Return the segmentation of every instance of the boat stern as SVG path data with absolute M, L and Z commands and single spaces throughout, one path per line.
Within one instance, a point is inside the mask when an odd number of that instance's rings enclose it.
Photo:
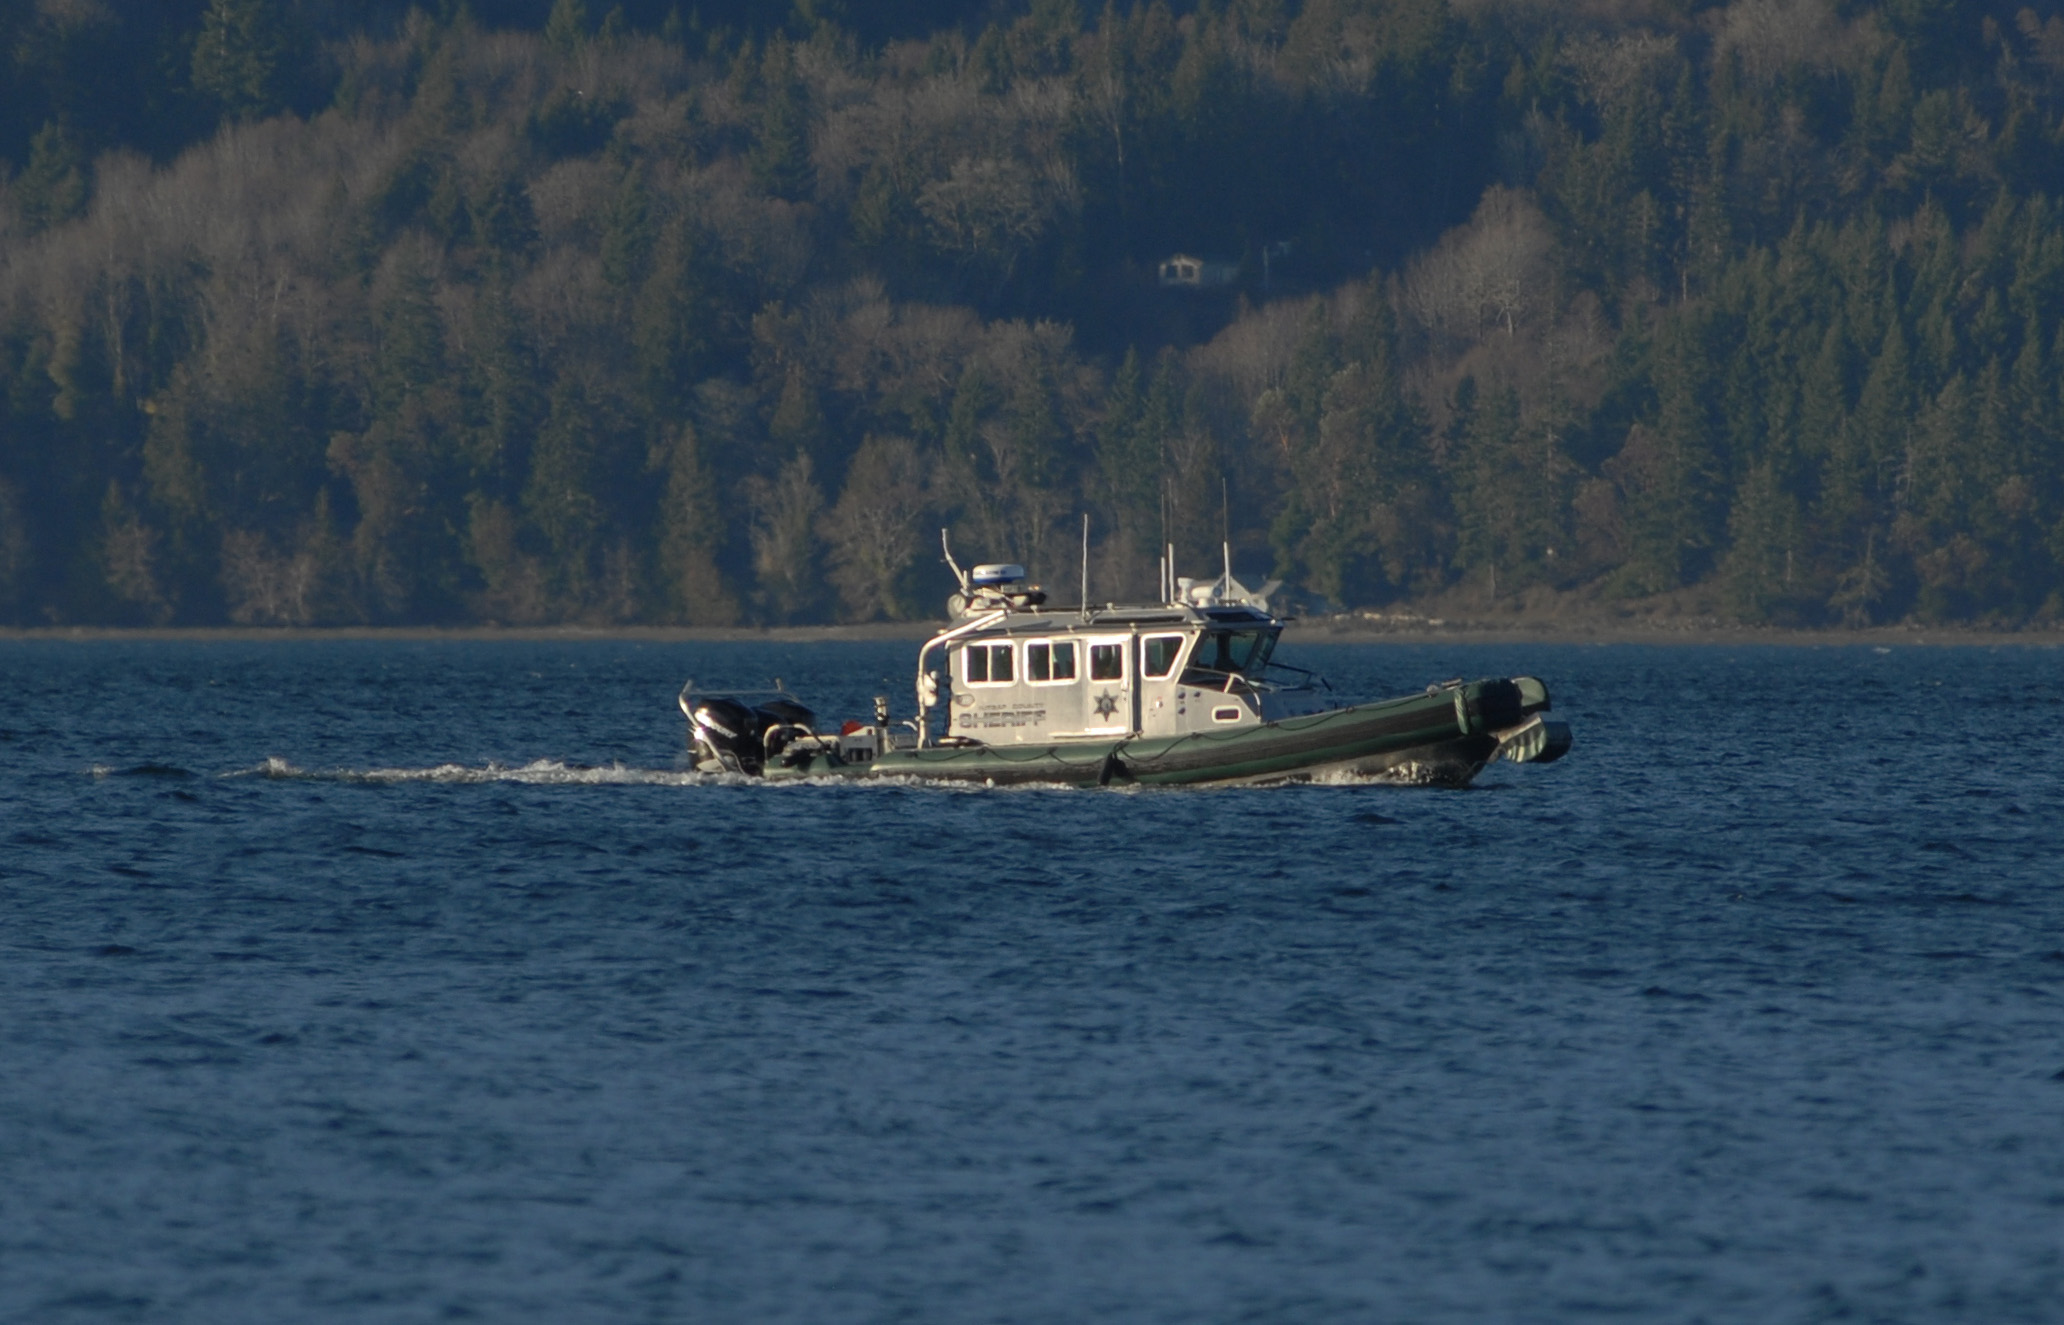
M 1504 716 L 1518 719 L 1501 724 L 1493 716 L 1485 726 L 1498 743 L 1490 759 L 1516 763 L 1551 763 L 1566 755 L 1573 746 L 1573 734 L 1568 723 L 1543 716 L 1553 707 L 1546 684 L 1533 676 L 1512 677 L 1509 683 L 1517 700 L 1516 714 L 1509 709 Z M 1478 683 L 1485 687 L 1493 683 Z

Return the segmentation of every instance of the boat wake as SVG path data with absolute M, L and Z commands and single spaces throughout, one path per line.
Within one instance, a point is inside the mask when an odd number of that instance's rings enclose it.
M 424 767 L 304 768 L 280 757 L 269 757 L 258 764 L 217 774 L 222 780 L 259 780 L 377 786 L 414 784 L 568 786 L 650 786 L 696 788 L 746 787 L 767 791 L 819 788 L 921 789 L 957 793 L 1038 793 L 1082 790 L 1066 783 L 1016 783 L 1000 786 L 965 780 L 904 775 L 866 777 L 818 776 L 771 781 L 750 775 L 634 767 L 621 764 L 589 765 L 542 759 L 519 765 L 490 761 L 479 766 L 450 763 Z M 1411 768 L 1374 774 L 1327 770 L 1314 775 L 1293 776 L 1277 780 L 1331 786 L 1379 786 L 1426 785 L 1427 779 Z M 94 778 L 189 779 L 204 775 L 167 765 L 148 764 L 133 767 L 93 766 L 85 771 Z M 1175 789 L 1125 785 L 1099 789 L 1109 794 L 1142 794 Z
M 979 783 L 911 776 L 885 776 L 860 779 L 843 776 L 805 777 L 772 782 L 750 775 L 632 767 L 619 764 L 589 766 L 544 759 L 516 766 L 491 761 L 479 766 L 448 764 L 424 767 L 340 768 L 306 769 L 279 757 L 270 757 L 256 765 L 219 774 L 220 778 L 367 785 L 431 784 L 474 785 L 736 787 L 773 791 L 814 787 L 935 789 L 954 792 L 1072 790 L 1062 784 L 1024 784 L 990 789 Z M 95 768 L 95 775 L 107 776 L 117 771 Z
M 1304 779 L 1314 785 L 1344 787 L 1429 787 L 1441 784 L 1440 771 L 1430 765 L 1412 762 L 1377 771 L 1360 771 L 1349 769 L 1331 769 L 1321 770 Z
M 544 759 L 521 765 L 506 765 L 492 761 L 480 766 L 445 764 L 427 767 L 388 767 L 365 769 L 306 769 L 272 756 L 255 766 L 222 774 L 223 779 L 258 779 L 358 784 L 404 784 L 641 785 L 680 786 L 746 784 L 755 780 L 733 775 L 710 775 L 678 770 L 637 768 L 617 764 L 587 766 Z

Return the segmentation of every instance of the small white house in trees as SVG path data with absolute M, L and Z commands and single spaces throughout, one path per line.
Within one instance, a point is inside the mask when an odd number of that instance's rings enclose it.
M 1229 285 L 1237 279 L 1239 269 L 1237 264 L 1208 260 L 1185 254 L 1176 254 L 1162 261 L 1158 268 L 1159 284 L 1164 287 L 1206 288 Z

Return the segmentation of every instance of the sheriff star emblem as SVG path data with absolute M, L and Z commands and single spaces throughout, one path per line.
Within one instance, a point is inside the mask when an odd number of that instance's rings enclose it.
M 1107 718 L 1114 716 L 1117 711 L 1119 702 L 1117 696 L 1109 691 L 1094 697 L 1093 705 L 1098 715 Z

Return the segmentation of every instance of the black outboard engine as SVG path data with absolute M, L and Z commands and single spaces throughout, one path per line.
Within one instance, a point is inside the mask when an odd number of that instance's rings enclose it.
M 1486 679 L 1480 683 L 1477 694 L 1465 701 L 1465 707 L 1478 730 L 1497 730 L 1514 726 L 1524 720 L 1526 710 L 1520 688 L 1511 679 Z
M 690 709 L 697 742 L 703 745 L 723 763 L 739 772 L 757 776 L 762 771 L 765 755 L 762 734 L 765 724 L 765 714 L 733 699 L 713 696 L 695 700 Z
M 815 713 L 798 702 L 784 698 L 776 698 L 758 706 L 754 711 L 761 748 L 767 761 L 779 759 L 786 748 L 798 737 L 814 735 Z

